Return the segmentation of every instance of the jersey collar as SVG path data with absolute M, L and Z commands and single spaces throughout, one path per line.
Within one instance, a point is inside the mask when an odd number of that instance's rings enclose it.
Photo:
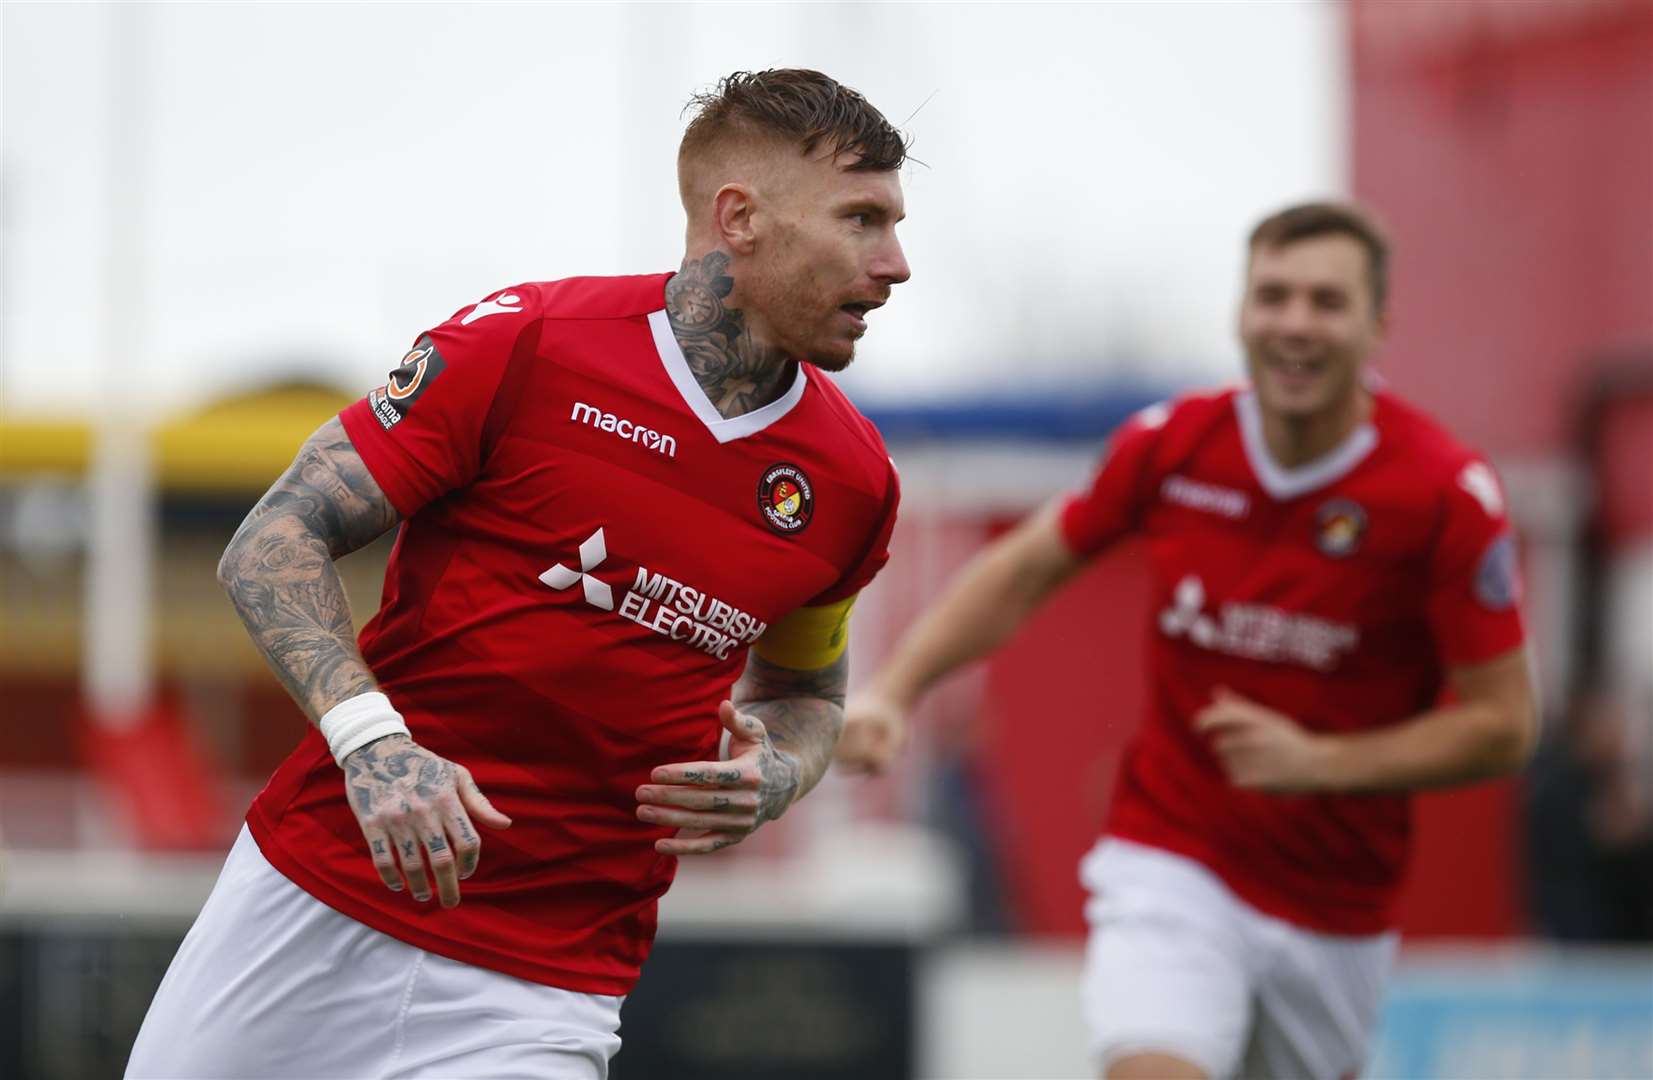
M 729 418 L 722 417 L 697 381 L 672 331 L 667 312 L 661 308 L 649 314 L 649 323 L 662 364 L 685 403 L 720 444 L 761 432 L 787 414 L 802 400 L 808 380 L 802 363 L 798 364 L 794 382 L 781 397 L 753 411 Z
M 1276 500 L 1288 500 L 1324 487 L 1346 476 L 1368 456 L 1378 443 L 1378 432 L 1370 420 L 1363 422 L 1336 447 L 1314 460 L 1292 468 L 1282 467 L 1270 454 L 1265 441 L 1260 410 L 1254 390 L 1248 388 L 1234 395 L 1234 404 L 1243 446 L 1249 465 L 1265 492 Z

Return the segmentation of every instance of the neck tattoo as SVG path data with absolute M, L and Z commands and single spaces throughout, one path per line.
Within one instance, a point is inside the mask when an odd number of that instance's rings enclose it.
M 666 310 L 674 335 L 699 385 L 722 417 L 728 418 L 749 412 L 778 399 L 793 380 L 794 364 L 781 350 L 755 342 L 740 310 L 724 305 L 735 284 L 728 272 L 730 256 L 715 250 L 699 260 L 687 259 L 665 287 Z

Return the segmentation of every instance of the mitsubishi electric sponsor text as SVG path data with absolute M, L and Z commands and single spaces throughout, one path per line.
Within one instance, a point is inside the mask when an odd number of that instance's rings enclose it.
M 632 586 L 621 599 L 616 613 L 656 634 L 704 652 L 720 660 L 726 660 L 735 648 L 753 643 L 767 630 L 766 622 L 705 591 L 639 565 Z M 580 585 L 586 603 L 606 611 L 616 611 L 613 587 L 596 577 L 595 571 L 609 558 L 604 528 L 599 528 L 579 545 L 579 570 L 557 562 L 537 577 L 547 587 L 560 591 Z

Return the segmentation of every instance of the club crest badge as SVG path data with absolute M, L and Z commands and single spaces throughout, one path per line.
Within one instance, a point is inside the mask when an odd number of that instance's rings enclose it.
M 814 507 L 812 486 L 806 475 L 796 466 L 789 463 L 776 463 L 765 470 L 758 485 L 757 496 L 760 511 L 767 525 L 779 535 L 793 535 L 803 530 L 812 519 Z
M 1334 499 L 1322 505 L 1316 513 L 1316 546 L 1324 554 L 1333 558 L 1345 558 L 1357 550 L 1366 530 L 1367 520 L 1365 512 L 1359 504 L 1347 499 Z

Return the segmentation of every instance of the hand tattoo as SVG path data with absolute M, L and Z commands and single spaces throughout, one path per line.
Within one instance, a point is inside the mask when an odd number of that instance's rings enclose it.
M 368 814 L 396 803 L 405 811 L 413 800 L 427 804 L 434 803 L 443 792 L 452 786 L 455 773 L 455 765 L 413 742 L 408 736 L 397 734 L 376 740 L 351 753 L 344 761 L 346 783 L 359 814 Z
M 759 789 L 758 823 L 778 819 L 800 794 L 800 764 L 797 758 L 778 750 L 767 733 L 757 762 L 761 778 Z M 771 717 L 759 712 L 767 725 Z
M 727 418 L 747 413 L 779 398 L 795 377 L 795 364 L 782 350 L 755 342 L 740 310 L 724 304 L 735 284 L 728 272 L 731 257 L 722 251 L 713 251 L 700 260 L 687 259 L 665 288 L 666 308 L 673 332 L 697 381 L 721 416 Z

